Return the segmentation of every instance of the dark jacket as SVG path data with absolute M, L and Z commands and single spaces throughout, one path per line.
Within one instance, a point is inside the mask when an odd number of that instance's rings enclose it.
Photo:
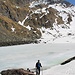
M 42 67 L 41 63 L 39 62 L 36 63 L 36 68 L 39 69 L 41 68 L 39 67 Z

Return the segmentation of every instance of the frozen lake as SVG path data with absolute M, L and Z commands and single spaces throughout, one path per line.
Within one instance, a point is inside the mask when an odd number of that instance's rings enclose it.
M 74 56 L 75 54 L 75 43 L 70 43 L 72 44 L 68 43 L 64 43 L 66 44 L 62 43 L 61 44 L 55 43 L 57 44 L 34 44 L 24 45 L 12 46 L 4 47 L 0 47 L 0 71 L 5 70 L 3 69 L 18 68 L 25 68 L 23 69 L 27 68 L 31 68 L 29 69 L 35 68 L 35 64 L 39 58 L 40 62 L 41 60 L 42 65 L 44 68 L 48 68 L 53 66 L 59 64 L 65 60 Z

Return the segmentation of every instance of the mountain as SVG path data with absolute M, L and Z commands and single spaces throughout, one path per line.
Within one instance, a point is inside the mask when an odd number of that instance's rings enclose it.
M 74 25 L 70 25 L 74 22 L 75 14 L 75 6 L 74 6 L 68 2 L 64 0 L 0 0 L 0 37 L 1 35 L 0 40 L 0 44 L 1 46 L 6 45 L 23 44 L 28 43 L 32 43 L 45 42 L 43 43 L 52 42 L 56 40 L 54 39 L 62 38 L 68 36 L 72 36 L 73 39 L 74 37 L 75 33 L 71 33 L 71 27 Z M 65 31 L 68 31 L 66 34 Z

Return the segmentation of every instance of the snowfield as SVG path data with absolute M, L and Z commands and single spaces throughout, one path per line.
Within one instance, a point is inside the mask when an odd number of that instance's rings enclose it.
M 56 75 L 54 74 L 58 75 L 60 74 L 61 75 L 74 75 L 75 73 L 74 68 L 75 70 L 74 65 L 74 63 L 75 61 L 69 64 L 67 64 L 63 66 L 59 65 L 59 64 L 68 59 L 74 56 L 75 56 L 75 49 L 74 51 L 75 47 L 75 43 L 61 43 L 57 44 L 59 43 L 53 44 L 55 43 L 52 43 L 48 44 L 34 44 L 24 45 L 12 46 L 4 47 L 0 47 L 0 71 L 7 69 L 16 68 L 22 68 L 26 69 L 28 68 L 32 69 L 35 68 L 35 64 L 39 58 L 39 61 L 40 59 L 43 67 L 43 71 L 44 69 L 43 74 L 41 70 L 41 74 L 46 75 Z M 73 69 L 73 73 L 72 71 Z
M 75 75 L 75 60 L 65 65 L 60 65 L 53 67 L 48 70 L 45 70 L 43 73 L 43 75 Z

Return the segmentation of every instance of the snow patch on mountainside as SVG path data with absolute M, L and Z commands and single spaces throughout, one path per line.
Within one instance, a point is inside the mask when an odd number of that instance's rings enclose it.
M 24 26 L 25 21 L 29 18 L 29 16 L 25 16 L 27 17 L 21 22 L 20 20 L 18 23 L 23 26 Z
M 12 32 L 15 32 L 15 29 L 12 25 L 11 31 L 12 29 Z
M 45 4 L 45 6 L 48 2 L 45 0 L 40 0 L 38 1 L 33 1 L 32 4 L 31 2 L 29 7 L 32 8 L 36 6 L 41 4 Z
M 27 26 L 24 25 L 25 21 L 29 18 L 29 16 L 25 16 L 27 17 L 21 22 L 22 21 L 17 22 L 20 23 L 18 24 L 28 29 L 29 30 L 31 30 L 31 27 L 29 25 Z

